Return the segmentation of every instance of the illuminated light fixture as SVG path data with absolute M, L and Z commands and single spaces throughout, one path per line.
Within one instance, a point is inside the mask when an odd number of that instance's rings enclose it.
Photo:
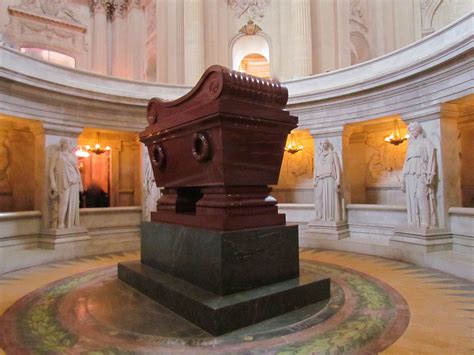
M 391 144 L 396 145 L 398 145 L 402 143 L 410 137 L 407 133 L 404 137 L 401 136 L 399 127 L 398 120 L 394 120 L 394 127 L 392 133 L 388 136 L 384 138 L 384 141 Z
M 75 155 L 79 158 L 85 158 L 90 156 L 90 154 L 87 150 L 87 146 L 86 145 L 85 151 L 82 146 L 79 146 L 77 150 L 75 151 Z
M 291 154 L 295 154 L 300 151 L 303 150 L 304 147 L 298 142 L 297 142 L 293 133 L 290 133 L 287 144 L 284 149 L 287 152 Z
M 105 148 L 102 148 L 99 142 L 100 142 L 100 135 L 101 134 L 97 133 L 97 142 L 94 146 L 93 148 L 87 144 L 85 148 L 90 152 L 98 155 L 102 154 L 106 152 L 111 151 L 111 147 L 107 145 Z

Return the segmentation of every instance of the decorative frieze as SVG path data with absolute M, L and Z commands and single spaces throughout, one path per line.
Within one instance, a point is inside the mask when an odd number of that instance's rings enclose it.
M 234 15 L 239 19 L 243 19 L 254 22 L 262 20 L 265 14 L 265 10 L 272 0 L 227 0 L 227 4 L 229 8 L 233 11 Z
M 88 51 L 88 47 L 85 34 L 87 30 L 75 17 L 73 11 L 64 4 L 54 6 L 48 2 L 43 1 L 39 2 L 35 1 L 31 3 L 23 3 L 18 6 L 9 6 L 8 11 L 10 15 L 10 22 L 7 26 L 5 32 L 5 37 L 8 42 L 17 44 L 19 48 L 23 42 L 34 43 L 45 46 L 52 45 L 56 47 L 62 47 L 67 52 L 75 51 L 79 52 Z

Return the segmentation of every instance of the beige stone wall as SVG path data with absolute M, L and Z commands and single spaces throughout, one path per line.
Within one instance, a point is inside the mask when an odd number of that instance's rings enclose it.
M 35 150 L 35 136 L 32 132 L 32 128 L 35 124 L 19 119 L 15 119 L 8 117 L 0 116 L 0 212 L 29 211 L 34 210 L 35 198 L 35 163 L 36 155 L 42 153 Z
M 401 177 L 403 165 L 406 156 L 407 142 L 396 145 L 385 142 L 384 138 L 392 133 L 395 119 L 399 122 L 400 132 L 403 137 L 407 132 L 406 125 L 397 117 L 388 117 L 359 123 L 352 125 L 348 125 L 346 134 L 349 136 L 348 145 L 343 148 L 347 150 L 348 159 L 344 162 L 350 188 L 351 203 L 356 204 L 405 205 L 405 197 L 401 190 Z
M 454 104 L 457 113 L 458 126 L 459 132 L 458 145 L 461 167 L 460 177 L 462 205 L 464 207 L 474 207 L 474 142 L 474 95 L 470 95 L 462 100 L 458 100 L 459 103 Z
M 473 4 L 471 0 L 337 0 L 285 0 L 259 1 L 260 7 L 253 11 L 228 7 L 226 0 L 160 0 L 118 1 L 119 6 L 111 15 L 100 5 L 89 7 L 89 1 L 45 2 L 52 6 L 45 9 L 39 5 L 39 0 L 5 0 L 0 3 L 0 28 L 5 42 L 16 48 L 27 46 L 39 47 L 60 52 L 75 57 L 78 68 L 129 79 L 193 85 L 204 69 L 213 64 L 232 66 L 232 44 L 240 35 L 239 30 L 252 18 L 261 29 L 260 34 L 269 42 L 272 77 L 285 80 L 326 72 L 356 64 L 386 54 L 411 43 L 447 25 L 472 10 Z
M 276 198 L 279 203 L 313 203 L 314 197 L 313 191 L 314 167 L 314 140 L 308 130 L 293 130 L 294 140 L 304 146 L 302 150 L 294 154 L 285 152 L 283 157 L 278 184 L 274 186 L 272 195 Z
M 141 173 L 140 144 L 137 140 L 137 135 L 133 132 L 124 132 L 104 130 L 99 130 L 91 128 L 86 128 L 78 139 L 78 145 L 83 146 L 87 145 L 94 146 L 97 141 L 97 133 L 99 132 L 100 144 L 104 147 L 108 144 L 111 148 L 110 153 L 104 153 L 99 156 L 91 153 L 91 157 L 80 159 L 79 164 L 85 190 L 94 182 L 98 183 L 104 191 L 110 193 L 110 207 L 129 206 L 137 206 L 141 205 Z

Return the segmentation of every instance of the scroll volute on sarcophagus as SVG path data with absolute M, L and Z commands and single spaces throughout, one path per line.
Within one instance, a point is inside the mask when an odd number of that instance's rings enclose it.
M 148 149 L 157 185 L 165 188 L 163 196 L 158 203 L 158 211 L 153 219 L 163 211 L 170 213 L 242 215 L 248 212 L 276 214 L 276 207 L 269 213 L 270 199 L 266 198 L 270 190 L 267 186 L 277 184 L 287 135 L 297 124 L 297 118 L 284 110 L 288 99 L 287 89 L 278 82 L 254 77 L 216 65 L 208 68 L 195 87 L 186 95 L 174 101 L 166 102 L 156 98 L 150 100 L 147 112 L 149 125 L 139 136 Z M 213 200 L 215 206 L 218 199 L 225 208 L 206 208 Z M 266 211 L 256 200 L 265 200 Z M 234 205 L 240 199 L 240 212 Z M 189 205 L 177 203 L 189 199 Z M 274 222 L 266 225 L 282 224 L 281 217 L 278 223 Z M 221 225 L 218 229 L 233 229 Z

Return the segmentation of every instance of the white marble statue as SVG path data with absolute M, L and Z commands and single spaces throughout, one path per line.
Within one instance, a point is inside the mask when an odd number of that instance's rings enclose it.
M 402 191 L 406 193 L 408 222 L 409 226 L 428 228 L 436 226 L 436 198 L 434 188 L 436 176 L 436 158 L 434 146 L 429 139 L 425 137 L 421 125 L 417 122 L 413 122 L 408 127 L 410 136 L 406 158 L 403 168 Z
M 83 189 L 80 173 L 78 169 L 75 156 L 71 151 L 70 141 L 62 137 L 59 146 L 59 150 L 54 152 L 51 159 L 49 172 L 50 182 L 50 195 L 53 201 L 53 205 L 52 228 L 71 228 L 79 226 L 79 211 L 80 193 Z
M 315 200 L 316 220 L 338 222 L 343 220 L 342 210 L 341 167 L 337 153 L 333 151 L 332 145 L 327 139 L 321 143 L 321 150 L 318 154 L 316 159 L 315 174 Z
M 143 211 L 142 215 L 144 221 L 150 221 L 151 213 L 152 211 L 156 211 L 156 206 L 157 200 L 159 196 L 159 189 L 157 188 L 151 164 L 149 159 L 147 155 L 148 160 L 146 158 L 143 186 L 143 194 L 144 198 L 143 205 Z

